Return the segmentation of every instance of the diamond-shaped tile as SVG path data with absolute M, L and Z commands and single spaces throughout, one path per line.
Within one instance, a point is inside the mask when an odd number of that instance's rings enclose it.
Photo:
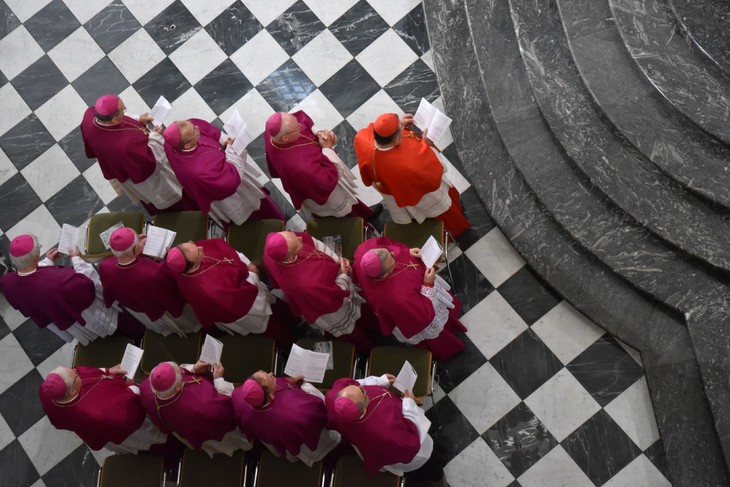
M 417 59 L 415 62 L 398 75 L 384 87 L 385 90 L 404 112 L 414 114 L 417 110 L 421 99 L 424 98 L 430 102 L 434 101 L 441 95 L 435 73 L 421 59 Z M 443 136 L 439 142 L 439 146 L 446 146 Z
M 243 5 L 237 1 L 218 16 L 205 26 L 205 29 L 216 42 L 221 49 L 229 56 L 238 50 L 261 31 L 263 27 L 253 14 Z M 197 5 L 202 2 L 191 1 Z
M 604 331 L 565 301 L 561 302 L 548 312 L 533 325 L 532 329 L 563 363 L 567 364 L 603 335 Z
M 26 0 L 5 0 L 5 3 L 9 6 L 20 21 L 23 22 L 27 20 L 44 7 L 52 0 L 41 0 L 30 2 Z
M 39 374 L 34 368 L 17 381 L 0 396 L 0 412 L 8 423 L 15 436 L 19 436 L 25 432 L 45 415 L 38 397 L 38 391 L 43 378 Z M 46 333 L 53 334 L 48 330 L 40 330 Z M 16 414 L 21 410 L 24 414 Z M 35 326 L 31 322 L 31 326 Z
M 10 389 L 30 372 L 35 372 L 32 363 L 23 350 L 15 336 L 11 334 L 0 340 L 0 349 L 3 359 L 0 364 L 0 397 L 5 397 L 4 393 Z M 21 428 L 14 428 L 16 422 L 24 421 L 23 418 L 18 418 L 7 415 L 8 411 L 3 415 L 11 428 L 17 431 Z M 11 400 L 9 394 L 7 400 Z
M 11 80 L 43 56 L 44 52 L 25 27 L 20 26 L 5 37 L 0 42 L 0 69 L 7 79 Z
M 71 85 L 68 85 L 35 111 L 39 118 L 56 141 L 60 140 L 79 125 L 85 111 L 88 107 L 76 91 Z
M 505 487 L 511 484 L 514 478 L 504 465 L 481 437 L 479 437 L 447 464 L 444 470 L 450 486 L 469 486 L 486 485 L 492 487 Z
M 231 59 L 252 84 L 256 85 L 263 81 L 273 72 L 284 64 L 289 58 L 285 51 L 281 48 L 273 37 L 266 31 L 262 30 L 242 47 L 230 56 Z
M 126 6 L 137 19 L 140 24 L 144 25 L 151 21 L 161 13 L 176 0 L 158 0 L 154 2 L 150 2 L 147 0 L 123 0 Z
M 153 19 L 147 23 L 141 22 L 146 30 L 164 52 L 169 55 L 202 28 L 200 24 L 197 20 L 179 0 L 176 0 Z
M 454 282 L 450 282 L 452 288 L 452 292 L 456 294 L 462 305 L 462 312 L 466 313 L 480 302 L 494 290 L 490 283 L 466 256 L 462 255 L 452 260 L 449 265 L 451 271 L 450 275 L 444 267 L 441 271 L 441 276 L 450 281 L 450 276 L 453 275 Z
M 0 316 L 8 329 L 12 331 L 25 322 L 28 319 L 10 305 L 2 294 L 0 294 Z M 3 246 L 3 250 L 6 251 L 9 247 L 10 239 L 7 235 L 3 235 L 0 240 Z M 3 339 L 8 335 L 3 328 Z
M 165 54 L 155 43 L 146 30 L 140 29 L 110 52 L 108 56 L 127 79 L 130 83 L 134 83 L 143 75 L 165 58 Z
M 215 119 L 216 115 L 200 96 L 194 88 L 190 88 L 174 101 L 170 100 L 173 104 L 173 108 L 168 116 L 168 120 L 178 120 L 194 118 L 202 119 L 207 121 L 211 121 Z
M 108 5 L 112 0 L 63 0 L 66 5 L 72 12 L 79 21 L 83 24 L 90 20 Z
M 44 249 L 49 249 L 57 243 L 59 238 L 61 228 L 44 205 L 40 205 L 24 218 L 6 232 L 8 238 L 12 239 L 22 234 L 34 234 Z
M 378 92 L 380 88 L 374 79 L 360 64 L 357 60 L 353 59 L 323 84 L 320 86 L 320 90 L 339 111 L 346 119 L 348 117 L 365 102 Z M 358 86 L 357 90 L 352 90 L 351 86 Z M 356 129 L 358 128 L 353 124 Z
M 73 180 L 79 173 L 77 169 L 63 151 L 58 145 L 54 145 L 30 164 L 23 169 L 21 173 L 38 195 L 44 202 Z
M 74 342 L 65 343 L 53 353 L 46 358 L 46 359 L 36 366 L 36 369 L 41 376 L 41 377 L 45 377 L 55 369 L 58 365 L 68 365 L 72 364 L 74 352 L 77 342 L 73 341 Z
M 657 487 L 671 487 L 671 483 L 651 462 L 646 456 L 642 454 L 603 485 L 603 487 L 629 487 L 637 485 Z
M 263 137 L 261 137 L 261 152 L 260 157 L 255 157 L 256 149 L 257 137 L 263 133 L 265 122 L 274 111 L 272 108 L 256 89 L 253 89 L 235 103 L 230 108 L 220 115 L 221 120 L 228 121 L 232 114 L 234 109 L 238 109 L 240 114 L 246 123 L 250 134 L 255 138 L 247 148 L 248 151 L 260 166 L 267 166 L 263 157 Z
M 671 478 L 669 467 L 664 450 L 663 443 L 661 439 L 644 451 L 644 454 L 661 473 L 667 478 Z
M 402 115 L 402 112 L 400 108 L 385 91 L 381 89 L 376 92 L 372 97 L 368 99 L 353 111 L 350 115 L 346 117 L 351 126 L 357 131 L 361 130 L 377 120 L 377 117 L 384 113 L 394 113 Z
M 98 464 L 89 448 L 82 444 L 71 453 L 59 462 L 42 477 L 47 486 L 58 485 L 94 485 L 96 481 L 99 468 Z
M 548 481 L 551 485 L 557 485 L 575 487 L 593 487 L 594 484 L 590 480 L 569 456 L 562 447 L 558 445 L 529 469 L 519 477 L 519 485 L 525 487 L 544 487 Z
M 365 0 L 361 0 L 328 27 L 334 35 L 348 50 L 354 56 L 360 54 L 373 40 L 381 35 L 388 30 L 388 25 L 372 7 Z
M 30 485 L 39 479 L 39 475 L 32 462 L 18 441 L 14 440 L 10 445 L 0 451 L 0 468 L 3 472 L 3 481 L 9 486 L 13 486 Z
M 498 292 L 492 292 L 461 318 L 462 323 L 468 328 L 467 334 L 487 358 L 491 358 L 521 334 L 529 328 Z
M 53 0 L 30 18 L 23 23 L 28 31 L 45 51 L 49 51 L 60 42 L 66 38 L 80 26 L 79 22 L 62 0 Z
M 499 292 L 515 310 L 525 321 L 529 325 L 531 325 L 556 305 L 558 304 L 559 298 L 527 267 L 523 267 L 513 275 L 506 281 L 498 287 Z
M 477 242 L 464 252 L 495 287 L 499 286 L 521 268 L 526 264 L 522 258 L 514 249 L 498 228 L 494 228 Z
M 81 135 L 80 128 L 76 128 L 58 142 L 59 145 L 80 172 L 84 171 L 94 163 L 96 159 L 91 159 L 86 156 L 83 141 Z
M 354 150 L 353 142 L 357 131 L 346 121 L 342 121 L 341 123 L 331 128 L 337 136 L 337 152 L 340 157 L 347 166 L 351 168 L 357 165 L 357 159 Z
M 17 173 L 17 169 L 10 160 L 4 152 L 0 149 L 0 185 L 1 185 L 10 179 L 14 175 Z
M 402 72 L 418 59 L 418 55 L 392 30 L 388 30 L 355 57 L 356 59 L 381 86 L 385 86 L 398 76 Z M 382 59 L 388 59 L 391 61 L 386 63 Z
M 414 8 L 421 3 L 420 0 L 403 0 L 396 3 L 392 2 L 389 0 L 367 0 L 371 5 L 382 17 L 390 25 L 394 25 L 410 12 Z
M 655 419 L 654 412 L 645 376 L 638 380 L 604 408 L 605 410 L 628 435 L 641 450 L 647 449 L 659 439 L 659 435 Z
M 4 134 L 10 129 L 26 117 L 32 112 L 25 102 L 12 85 L 9 83 L 0 87 L 0 103 L 3 107 L 3 118 L 0 122 L 0 135 Z
M 354 58 L 334 36 L 329 30 L 324 30 L 303 48 L 292 56 L 294 60 L 318 87 L 344 66 Z M 326 52 L 326 56 L 322 55 Z
M 225 14 L 227 9 L 234 3 L 239 3 L 234 0 L 207 0 L 204 2 L 200 2 L 196 0 L 182 0 L 182 2 L 185 6 L 201 25 L 207 25 L 216 18 Z
M 130 86 L 128 81 L 108 57 L 104 57 L 98 62 L 73 82 L 72 85 L 87 105 L 92 106 L 100 96 L 110 93 L 118 94 Z
M 109 182 L 104 177 L 98 164 L 94 164 L 82 173 L 84 178 L 87 180 L 90 185 L 99 196 L 104 204 L 108 204 L 119 196 Z
M 429 434 L 431 434 L 435 442 L 440 444 L 444 450 L 447 462 L 457 456 L 461 451 L 472 443 L 479 436 L 477 432 L 474 428 L 451 400 L 449 397 L 444 397 L 425 413 L 432 424 Z
M 84 24 L 87 31 L 106 55 L 116 48 L 136 32 L 142 27 L 134 16 L 121 0 L 115 0 Z
M 5 420 L 1 414 L 0 417 L 0 451 L 10 444 L 15 438 L 10 428 Z
M 81 445 L 82 441 L 76 434 L 69 431 L 56 429 L 45 416 L 24 433 L 18 437 L 18 440 L 29 455 L 33 460 L 35 466 L 40 474 L 44 475 L 59 462 Z
M 66 342 L 48 330 L 40 328 L 31 320 L 29 319 L 14 331 L 13 333 L 28 357 L 34 365 L 38 365 L 65 344 Z
M 267 26 L 296 2 L 296 0 L 270 0 L 266 2 L 261 2 L 258 0 L 242 0 L 243 4 L 253 13 L 262 25 Z
M 216 114 L 221 114 L 229 108 L 245 94 L 249 92 L 253 87 L 251 84 L 230 59 L 226 59 L 225 61 L 213 70 L 195 85 L 194 87 L 203 99 Z
M 104 53 L 83 26 L 79 28 L 48 52 L 49 56 L 69 81 L 73 81 L 93 65 L 104 57 Z M 83 57 L 78 54 L 83 52 Z
M 304 0 L 308 7 L 322 22 L 325 26 L 329 26 L 351 8 L 358 0 L 340 0 L 336 2 L 333 2 L 329 0 Z
M 68 85 L 68 80 L 48 56 L 43 56 L 24 71 L 12 79 L 11 83 L 22 97 L 29 107 L 34 110 L 37 109 Z
M 21 25 L 21 23 L 16 16 L 8 6 L 4 2 L 0 2 L 0 39 L 4 38 L 8 34 Z
M 79 175 L 47 201 L 45 205 L 60 225 L 67 223 L 72 225 L 79 226 L 86 221 L 104 206 L 104 204 L 94 190 L 83 176 Z
M 482 353 L 467 336 L 463 334 L 459 334 L 460 340 L 464 343 L 465 347 L 459 354 L 446 361 L 440 361 L 437 370 L 438 381 L 442 389 L 448 394 L 456 387 L 469 377 L 487 362 L 487 360 Z
M 19 172 L 17 173 L 0 186 L 0 228 L 6 230 L 12 227 L 22 220 L 42 203 L 31 187 Z
M 293 60 L 289 60 L 272 73 L 255 88 L 275 111 L 288 111 L 294 106 L 303 100 L 317 88 L 296 64 Z
M 43 124 L 35 114 L 31 114 L 10 130 L 0 137 L 0 147 L 19 171 L 24 168 L 44 152 L 54 145 L 54 139 L 48 132 Z
M 199 30 L 175 50 L 169 57 L 191 84 L 195 84 L 226 59 L 226 55 L 211 37 L 205 30 Z
M 319 90 L 315 90 L 312 94 L 294 107 L 292 111 L 302 110 L 306 112 L 314 122 L 313 129 L 315 131 L 325 129 L 330 130 L 341 122 L 343 118 L 339 112 L 334 108 Z M 338 140 L 338 148 L 343 143 Z
M 321 32 L 326 28 L 319 20 L 315 14 L 311 12 L 307 6 L 302 0 L 299 0 L 267 26 L 266 29 L 285 51 L 291 56 L 300 50 Z
M 393 30 L 419 55 L 422 55 L 430 50 L 430 46 L 427 29 L 426 29 L 424 12 L 422 4 L 418 4 L 410 12 L 393 26 Z
M 171 103 L 192 86 L 170 59 L 166 58 L 133 83 L 133 87 L 142 98 L 148 106 L 152 107 L 161 94 Z

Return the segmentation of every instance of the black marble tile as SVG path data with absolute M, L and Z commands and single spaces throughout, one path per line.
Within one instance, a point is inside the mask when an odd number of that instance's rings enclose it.
M 476 267 L 466 255 L 462 254 L 450 263 L 451 274 L 454 280 L 451 284 L 452 290 L 461 302 L 462 306 L 462 313 L 466 313 L 492 292 L 494 288 L 488 280 Z M 450 274 L 444 264 L 438 274 L 446 280 L 450 282 Z
M 532 272 L 529 268 L 525 266 L 517 272 L 500 286 L 498 289 L 500 293 L 522 318 L 530 326 L 556 305 L 560 302 L 560 298 Z
M 531 329 L 527 329 L 495 355 L 490 362 L 506 381 L 523 400 L 541 386 L 561 369 L 562 365 L 560 361 Z
M 12 270 L 13 268 L 9 258 L 9 252 L 10 240 L 6 234 L 2 234 L 0 237 L 0 274 L 3 274 Z M 8 334 L 9 328 L 2 318 L 0 316 L 0 339 Z
M 227 59 L 208 74 L 194 86 L 197 91 L 210 107 L 217 114 L 221 114 L 253 88 L 253 86 L 230 59 Z
M 68 184 L 52 197 L 44 203 L 46 207 L 59 224 L 68 223 L 75 226 L 79 226 L 93 215 L 103 208 L 104 204 L 96 192 L 82 175 L 80 175 Z
M 11 83 L 31 109 L 34 110 L 38 108 L 68 85 L 68 81 L 61 71 L 55 65 L 48 55 L 44 55 L 25 70 L 14 78 Z
M 97 462 L 89 449 L 86 445 L 81 445 L 65 458 L 45 474 L 42 478 L 46 486 L 68 487 L 87 486 L 91 487 L 96 485 L 96 483 L 99 467 Z
M 97 99 L 104 94 L 113 93 L 120 93 L 129 87 L 130 83 L 109 58 L 105 56 L 93 66 L 71 83 L 81 97 L 89 106 L 94 105 Z
M 0 396 L 0 412 L 15 436 L 19 436 L 32 426 L 45 415 L 41 403 L 38 398 L 38 391 L 43 379 L 37 370 L 33 369 L 4 392 Z M 47 331 L 51 335 L 53 332 Z M 22 414 L 17 413 L 22 410 Z
M 7 77 L 3 74 L 5 73 L 0 72 L 0 87 L 4 86 L 8 81 Z
M 482 436 L 492 450 L 513 476 L 518 477 L 535 464 L 558 444 L 556 440 L 529 408 L 526 404 L 520 403 L 506 415 L 485 432 Z
M 77 127 L 62 139 L 58 142 L 60 146 L 79 171 L 83 172 L 94 164 L 96 160 L 86 156 L 83 142 L 81 134 L 80 127 Z
M 0 147 L 5 153 L 18 170 L 21 170 L 54 145 L 55 141 L 44 125 L 35 114 L 31 114 L 24 119 L 0 137 Z
M 365 0 L 361 0 L 328 27 L 332 33 L 348 50 L 353 56 L 357 55 L 390 28 L 387 23 L 380 16 Z
M 455 457 L 475 440 L 479 435 L 478 433 L 449 397 L 444 397 L 425 413 L 432 424 L 429 433 L 432 437 L 435 443 L 439 444 L 445 455 L 448 462 Z
M 270 178 L 270 175 L 266 161 L 265 150 L 265 145 L 263 133 L 262 133 L 249 143 L 246 149 L 248 153 L 263 173 Z
M 180 0 L 177 0 L 169 6 L 148 23 L 144 26 L 145 29 L 166 55 L 170 54 L 202 28 L 198 21 L 187 9 Z
M 384 87 L 385 90 L 404 112 L 414 114 L 418 108 L 422 97 L 431 102 L 435 101 L 440 95 L 437 78 L 434 72 L 420 58 Z
M 263 29 L 263 27 L 256 17 L 241 3 L 236 2 L 223 12 L 204 28 L 228 56 L 232 55 L 236 51 Z
M 0 0 L 0 39 L 4 38 L 8 34 L 16 28 L 21 25 L 21 23 L 12 11 L 7 5 L 4 1 Z
M 164 96 L 169 102 L 173 103 L 181 95 L 192 86 L 169 58 L 165 58 L 133 84 L 134 88 L 142 98 L 148 106 L 153 107 L 160 95 Z
M 0 318 L 0 340 L 1 340 L 10 333 L 10 329 L 1 316 Z M 2 254 L 6 255 L 4 249 Z M 5 265 L 4 258 L 3 259 L 3 265 Z
M 459 248 L 464 252 L 496 226 L 486 210 L 474 187 L 470 187 L 460 195 L 460 199 L 464 213 L 471 225 L 471 227 L 456 238 Z M 453 143 L 443 152 L 457 169 L 458 167 L 458 155 L 456 158 L 451 155 L 447 155 L 450 149 L 454 147 Z M 457 153 L 453 148 L 454 154 Z
M 132 202 L 128 196 L 123 194 L 123 195 L 117 197 L 108 204 L 107 207 L 110 212 L 125 211 L 142 211 L 144 216 L 145 221 L 152 221 L 152 216 L 145 210 L 143 206 L 137 203 Z
M 35 192 L 22 175 L 18 173 L 0 186 L 0 229 L 7 231 L 42 204 L 40 199 Z
M 0 472 L 2 472 L 2 485 L 10 487 L 21 486 L 29 486 L 36 482 L 40 477 L 36 469 L 18 440 L 15 440 L 0 451 Z
M 419 3 L 415 8 L 393 26 L 393 30 L 420 56 L 430 50 L 430 43 L 428 38 L 428 34 L 425 23 L 423 5 Z
M 25 27 L 35 40 L 46 52 L 50 50 L 71 34 L 81 25 L 62 0 L 52 0 L 49 4 L 44 7 L 29 19 L 24 22 Z
M 277 188 L 270 180 L 264 187 L 270 192 L 270 195 L 277 207 L 281 209 L 284 213 L 287 221 L 296 215 L 297 213 L 293 206 L 288 202 L 286 198 Z
M 302 0 L 298 1 L 267 26 L 266 29 L 285 51 L 291 56 L 293 55 L 305 46 L 325 29 L 324 25 Z
M 297 104 L 303 100 L 315 90 L 316 86 L 293 60 L 289 59 L 257 86 L 256 89 L 275 111 L 288 111 Z
M 320 90 L 324 95 L 340 113 L 343 117 L 347 117 L 380 90 L 380 86 L 360 64 L 357 60 L 353 59 L 320 86 Z
M 357 131 L 344 119 L 342 122 L 332 129 L 335 133 L 337 137 L 337 145 L 335 149 L 342 160 L 350 169 L 358 165 L 353 143 Z
M 638 380 L 643 374 L 643 370 L 629 354 L 618 344 L 614 338 L 608 335 L 604 335 L 595 342 L 566 366 L 569 370 L 601 406 L 605 406 Z
M 658 439 L 654 444 L 644 451 L 645 455 L 652 463 L 667 479 L 671 480 L 671 475 L 669 469 L 669 465 L 666 457 L 662 440 Z
M 66 342 L 49 330 L 40 328 L 35 324 L 32 320 L 28 319 L 12 332 L 35 367 L 37 366 L 64 345 Z
M 121 0 L 115 0 L 84 24 L 84 26 L 87 31 L 105 53 L 108 54 L 142 27 L 137 20 Z
M 602 408 L 591 418 L 578 428 L 561 443 L 564 449 L 595 485 L 601 485 L 635 459 L 641 452 L 632 441 Z
M 224 131 L 224 122 L 219 118 L 217 117 L 209 123 L 222 131 Z
M 448 360 L 439 362 L 436 371 L 436 380 L 443 391 L 449 393 L 487 362 L 486 358 L 474 343 L 470 340 L 466 334 L 460 333 L 458 336 L 465 346 L 464 350 L 457 355 Z

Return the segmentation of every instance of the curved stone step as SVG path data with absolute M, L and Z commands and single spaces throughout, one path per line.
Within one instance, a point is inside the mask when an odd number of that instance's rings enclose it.
M 675 17 L 682 26 L 683 35 L 694 43 L 701 52 L 723 69 L 726 73 L 730 73 L 730 4 L 725 0 L 704 0 L 700 2 L 693 0 L 670 0 L 669 4 Z
M 486 95 L 477 74 L 479 67 L 474 54 L 463 1 L 442 2 L 438 0 L 425 0 L 424 4 L 436 69 L 447 112 L 454 116 L 453 133 L 465 171 L 495 220 L 518 250 L 538 273 L 569 301 L 615 336 L 621 337 L 633 346 L 641 349 L 660 430 L 675 485 L 688 485 L 700 481 L 708 485 L 725 485 L 728 479 L 714 432 L 712 421 L 686 330 L 676 316 L 637 292 L 580 248 L 540 206 L 515 170 L 493 123 Z
M 665 0 L 648 0 L 639 2 L 632 0 L 607 0 L 624 42 L 638 66 L 654 86 L 679 110 L 704 129 L 727 144 L 730 142 L 730 76 L 676 34 L 679 28 L 672 12 Z M 561 10 L 567 30 L 585 17 L 576 18 L 569 14 L 570 10 L 592 16 L 596 14 L 596 8 Z

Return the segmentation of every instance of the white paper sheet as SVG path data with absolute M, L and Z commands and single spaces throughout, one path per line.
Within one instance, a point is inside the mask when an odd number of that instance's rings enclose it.
M 434 267 L 432 266 L 436 263 L 443 253 L 443 249 L 433 236 L 430 236 L 428 240 L 424 244 L 421 248 L 420 252 L 422 261 L 427 268 Z
M 210 335 L 207 335 L 201 351 L 200 360 L 204 361 L 212 365 L 220 364 L 222 355 L 223 343 Z
M 247 125 L 236 108 L 229 120 L 224 126 L 224 132 L 235 139 L 232 147 L 235 153 L 240 155 L 244 150 L 247 145 L 251 142 L 252 138 L 247 129 Z
M 121 369 L 127 371 L 126 377 L 133 380 L 142 357 L 144 350 L 131 344 L 127 344 L 124 355 L 121 362 Z
M 294 344 L 290 353 L 284 372 L 288 376 L 293 377 L 303 375 L 308 382 L 319 383 L 323 381 L 329 357 L 328 353 L 319 353 L 304 349 Z
M 80 228 L 64 223 L 60 234 L 58 246 L 58 251 L 63 254 L 68 255 L 69 251 L 75 249 L 79 244 Z
M 411 364 L 406 360 L 400 371 L 393 384 L 393 386 L 402 392 L 405 393 L 406 390 L 413 392 L 413 387 L 415 384 L 418 376 L 415 370 Z
M 158 126 L 164 124 L 165 120 L 169 114 L 172 109 L 172 105 L 166 100 L 164 96 L 160 96 L 152 109 L 149 114 L 153 119 L 153 125 Z
M 123 222 L 120 221 L 118 222 L 99 234 L 100 240 L 101 238 L 102 243 L 107 250 L 111 250 L 109 242 L 111 234 L 118 228 L 123 228 L 124 226 Z
M 162 258 L 171 245 L 176 235 L 176 232 L 160 227 L 150 225 L 147 230 L 147 239 L 142 253 L 154 258 Z
M 422 98 L 417 111 L 414 117 L 414 122 L 422 131 L 428 129 L 428 137 L 435 145 L 439 142 L 453 120 L 447 116 L 437 108 L 430 103 L 424 98 Z

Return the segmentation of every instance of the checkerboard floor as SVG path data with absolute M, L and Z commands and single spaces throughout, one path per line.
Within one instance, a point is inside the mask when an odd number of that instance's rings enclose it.
M 249 147 L 250 157 L 265 170 L 262 132 L 265 119 L 274 111 L 305 109 L 320 128 L 334 128 L 340 139 L 338 149 L 349 166 L 356 165 L 351 143 L 354 133 L 385 111 L 414 112 L 421 97 L 441 105 L 421 3 L 414 0 L 153 0 L 0 0 L 0 105 L 0 250 L 6 253 L 10 238 L 27 231 L 36 234 L 46 249 L 56 243 L 63 222 L 79 225 L 95 213 L 131 207 L 131 202 L 113 191 L 94 162 L 85 157 L 78 126 L 83 112 L 101 93 L 119 93 L 131 113 L 147 112 L 161 94 L 175 106 L 169 120 L 198 117 L 221 125 L 237 107 L 256 139 Z M 451 486 L 623 485 L 667 486 L 665 462 L 639 354 L 606 334 L 542 284 L 489 219 L 472 187 L 460 174 L 459 157 L 448 135 L 440 145 L 474 229 L 463 236 L 450 258 L 457 293 L 464 303 L 467 347 L 463 354 L 439 366 L 435 406 L 427 403 L 434 426 L 432 434 L 443 443 L 450 459 L 446 472 Z M 90 452 L 75 435 L 51 427 L 36 396 L 42 377 L 58 364 L 70 364 L 73 347 L 25 319 L 0 296 L 0 486 L 94 486 L 97 466 L 109 452 Z M 289 229 L 304 225 L 275 179 L 266 183 L 287 214 Z M 371 204 L 379 200 L 377 193 L 366 191 L 363 199 Z

